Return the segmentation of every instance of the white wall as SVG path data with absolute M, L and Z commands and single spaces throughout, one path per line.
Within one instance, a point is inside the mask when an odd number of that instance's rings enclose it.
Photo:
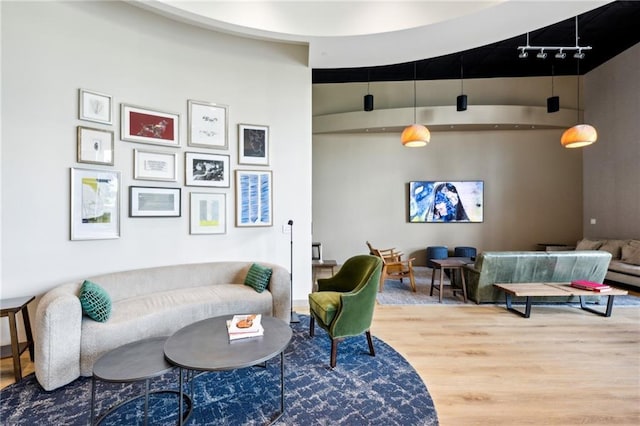
M 585 117 L 587 122 L 595 126 L 598 132 L 598 142 L 584 150 L 584 183 L 585 187 L 584 204 L 584 235 L 593 238 L 640 238 L 640 79 L 640 43 L 636 45 L 587 74 L 585 84 L 587 88 L 585 95 L 587 105 Z M 596 225 L 590 222 L 591 218 L 596 219 Z
M 221 260 L 249 260 L 274 262 L 289 267 L 290 240 L 281 226 L 294 219 L 294 300 L 306 299 L 310 283 L 311 205 L 311 73 L 307 65 L 307 47 L 259 41 L 221 34 L 175 22 L 121 2 L 4 2 L 2 6 L 2 227 L 2 298 L 41 294 L 58 284 L 105 272 L 171 264 Z M 230 154 L 232 169 L 251 167 L 237 165 L 237 123 L 270 125 L 270 167 L 254 167 L 273 170 L 274 226 L 263 228 L 235 228 L 234 181 L 227 190 L 184 186 L 184 152 L 193 151 Z M 112 240 L 69 241 L 70 167 L 90 167 L 76 162 L 76 129 L 78 125 L 115 130 L 115 166 L 103 168 L 122 172 L 121 238 Z M 179 149 L 119 141 L 119 103 L 132 104 L 181 114 L 181 145 Z M 191 148 L 186 145 L 186 111 L 188 98 L 229 105 L 229 151 Z M 183 187 L 181 218 L 128 218 L 128 192 L 129 185 Z M 190 191 L 227 193 L 227 235 L 189 235 L 189 195 Z M 179 153 L 179 181 L 170 184 L 132 179 L 134 147 Z M 114 96 L 116 123 L 110 127 L 77 120 L 77 88 L 91 89 Z

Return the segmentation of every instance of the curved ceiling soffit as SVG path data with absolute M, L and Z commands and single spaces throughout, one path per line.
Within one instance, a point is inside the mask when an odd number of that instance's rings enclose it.
M 257 22 L 241 21 L 229 22 L 231 16 L 253 16 L 246 13 L 248 2 L 237 2 L 234 9 L 229 2 L 203 2 L 159 0 L 148 1 L 133 0 L 132 4 L 176 20 L 208 29 L 242 36 L 267 40 L 309 45 L 309 67 L 314 68 L 344 68 L 389 65 L 436 57 L 482 46 L 523 34 L 581 14 L 612 1 L 517 1 L 513 0 L 482 2 L 474 7 L 462 2 L 467 7 L 459 7 L 456 14 L 442 8 L 428 24 L 393 31 L 355 35 L 309 35 L 292 33 L 296 27 L 284 25 L 300 14 L 301 9 L 280 14 L 279 19 L 271 20 L 269 30 L 248 26 L 261 24 Z M 331 23 L 330 12 L 345 14 L 344 10 L 328 8 L 336 2 L 319 2 L 325 10 L 323 19 Z M 420 5 L 413 16 L 419 16 L 425 7 L 433 6 L 432 2 L 407 2 L 407 5 Z M 228 16 L 222 16 L 221 9 L 235 11 L 241 6 L 244 14 L 227 13 Z M 259 5 L 265 10 L 273 6 L 268 2 L 251 2 L 252 6 Z M 362 8 L 370 7 L 373 2 L 350 2 Z M 302 2 L 276 2 L 280 5 L 295 5 L 300 8 Z M 367 13 L 355 14 L 358 20 L 366 21 Z M 314 15 L 306 4 L 304 11 L 307 18 Z M 326 34 L 341 30 L 327 25 Z M 281 28 L 291 32 L 275 31 L 278 22 L 282 23 Z M 408 25 L 417 25 L 416 19 L 406 21 Z M 379 31 L 380 26 L 369 25 Z

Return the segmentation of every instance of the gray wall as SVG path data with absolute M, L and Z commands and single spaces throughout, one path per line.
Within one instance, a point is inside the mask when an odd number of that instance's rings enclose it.
M 2 265 L 1 289 L 3 298 L 24 295 L 39 295 L 58 284 L 105 272 L 161 265 L 221 260 L 245 260 L 268 261 L 289 267 L 290 237 L 283 225 L 294 219 L 294 299 L 305 299 L 311 278 L 309 250 L 311 242 L 311 74 L 307 65 L 308 47 L 267 42 L 216 33 L 173 21 L 122 2 L 10 2 L 2 1 L 2 143 L 1 147 Z M 95 166 L 122 172 L 121 237 L 115 240 L 69 241 L 70 167 L 92 167 L 76 163 L 76 129 L 78 125 L 115 130 L 115 166 Z M 219 189 L 184 186 L 184 151 L 229 154 L 232 168 L 273 170 L 274 227 L 236 228 L 233 174 L 230 188 Z M 119 105 L 123 103 L 181 113 L 180 149 L 119 141 Z M 225 151 L 187 147 L 186 100 L 190 99 L 229 104 L 229 149 Z M 178 218 L 128 218 L 128 189 L 129 185 L 182 187 L 182 216 Z M 189 235 L 189 192 L 226 193 L 228 226 L 226 235 Z M 133 148 L 178 152 L 179 178 L 177 183 L 133 180 Z M 270 125 L 270 163 L 268 167 L 237 166 L 237 123 Z M 111 127 L 77 120 L 78 88 L 90 89 L 114 96 L 115 122 Z
M 640 78 L 640 43 L 636 45 L 586 75 L 586 100 L 588 107 L 586 111 L 586 121 L 595 126 L 599 135 L 598 142 L 584 151 L 584 235 L 593 238 L 640 238 Z M 592 225 L 590 219 L 596 219 L 596 223 Z
M 575 150 L 561 148 L 559 141 L 564 129 L 530 130 L 432 131 L 431 143 L 425 148 L 411 149 L 402 147 L 399 141 L 400 131 L 372 133 L 313 134 L 313 240 L 323 242 L 323 257 L 342 261 L 354 254 L 366 251 L 366 239 L 379 247 L 395 247 L 416 257 L 418 264 L 424 264 L 424 249 L 430 245 L 470 245 L 482 250 L 526 250 L 538 248 L 536 243 L 560 243 L 573 244 L 583 236 L 583 174 L 587 177 L 603 155 L 597 154 L 595 149 L 618 152 L 606 168 L 616 169 L 615 188 L 627 190 L 629 197 L 615 197 L 611 202 L 619 219 L 638 216 L 638 142 L 629 138 L 637 134 L 638 100 L 637 80 L 625 85 L 637 72 L 637 45 L 634 60 L 621 58 L 624 72 L 604 68 L 597 80 L 607 86 L 601 90 L 589 77 L 580 99 L 589 112 L 605 96 L 617 99 L 618 92 L 635 120 L 592 120 L 601 132 L 601 139 L 594 146 Z M 407 183 L 412 180 L 483 180 L 485 184 L 485 218 L 482 224 L 416 224 L 407 222 Z M 467 80 L 464 85 L 470 105 L 520 105 L 543 106 L 551 92 L 550 78 Z M 362 111 L 362 96 L 367 93 L 366 83 L 336 85 L 314 85 L 314 115 Z M 460 81 L 418 82 L 418 106 L 453 105 L 460 88 Z M 376 102 L 376 110 L 409 106 L 407 100 L 413 100 L 413 83 L 376 83 L 370 87 Z M 555 79 L 555 94 L 560 96 L 561 108 L 574 109 L 577 101 L 575 76 Z M 638 221 L 624 220 L 624 224 L 616 224 L 617 219 L 607 222 L 618 229 L 604 233 L 629 237 L 637 233 Z M 607 135 L 607 127 L 615 127 L 628 140 L 619 142 Z M 620 83 L 603 83 L 612 72 Z M 591 153 L 588 161 L 583 172 L 583 155 Z M 585 182 L 591 190 L 592 180 L 585 178 Z M 603 121 L 613 121 L 616 125 L 606 125 Z M 620 108 L 608 105 L 612 112 Z

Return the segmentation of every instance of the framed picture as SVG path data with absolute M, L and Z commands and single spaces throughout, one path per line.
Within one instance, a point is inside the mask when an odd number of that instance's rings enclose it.
M 236 170 L 236 227 L 273 226 L 272 209 L 272 171 L 264 171 Z
M 110 239 L 119 238 L 120 234 L 120 172 L 117 171 L 71 168 L 71 213 L 70 240 Z
M 226 234 L 226 194 L 206 193 L 198 193 L 192 192 L 190 195 L 190 234 Z
M 228 149 L 227 128 L 228 130 L 227 111 L 228 107 L 226 105 L 190 100 L 188 100 L 188 145 L 192 146 L 209 148 L 224 149 Z
M 136 149 L 134 151 L 134 179 L 143 180 L 168 181 L 177 182 L 177 173 L 178 154 L 170 152 L 151 151 Z
M 238 134 L 239 142 L 239 164 L 256 165 L 269 165 L 269 127 L 260 125 L 239 124 Z
M 179 115 L 174 113 L 163 112 L 122 104 L 121 107 L 121 139 L 125 141 L 163 145 L 176 147 L 180 147 L 179 136 Z
M 113 124 L 113 114 L 112 97 L 109 95 L 83 89 L 79 89 L 79 101 L 78 118 L 82 120 L 100 123 L 109 125 Z
M 147 187 L 133 186 L 129 186 L 129 217 L 181 217 L 181 188 L 175 188 Z
M 423 223 L 438 223 L 483 222 L 483 195 L 484 185 L 483 181 L 414 181 L 409 183 L 409 221 Z
M 185 152 L 185 185 L 190 186 L 230 187 L 230 159 L 229 155 L 199 153 L 193 152 Z
M 114 131 L 99 129 L 77 126 L 77 162 L 84 163 L 110 165 L 114 165 Z

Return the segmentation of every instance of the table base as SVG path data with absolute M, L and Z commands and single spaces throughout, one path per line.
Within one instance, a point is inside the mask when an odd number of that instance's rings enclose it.
M 180 394 L 179 405 L 179 412 L 183 412 L 183 395 L 187 397 L 190 403 L 195 399 L 193 387 L 193 381 L 199 376 L 206 373 L 210 373 L 212 371 L 205 371 L 199 374 L 194 374 L 194 370 L 183 368 L 179 368 L 179 391 L 176 392 Z M 285 397 L 284 374 L 284 350 L 280 354 L 280 410 L 272 415 L 268 423 L 269 425 L 280 419 L 283 415 L 285 411 Z M 190 386 L 190 395 L 184 395 L 184 389 L 185 385 Z M 189 416 L 187 415 L 185 419 L 181 418 L 178 425 L 182 426 Z M 256 364 L 256 366 L 266 367 L 266 363 Z M 189 409 L 189 414 L 191 414 L 191 405 Z M 186 383 L 185 383 L 185 371 L 186 373 Z
M 95 384 L 96 378 L 92 377 L 91 404 L 91 425 L 98 425 L 106 418 L 120 408 L 141 398 L 145 398 L 144 407 L 144 425 L 148 425 L 148 412 L 149 396 L 153 394 L 167 394 L 171 393 L 175 394 L 180 398 L 179 407 L 179 413 L 183 413 L 183 398 L 186 398 L 187 406 L 187 410 L 183 415 L 179 417 L 178 424 L 182 424 L 187 421 L 191 414 L 193 406 L 191 398 L 187 395 L 183 395 L 180 391 L 170 390 L 163 390 L 149 391 L 149 379 L 145 380 L 145 394 L 134 396 L 111 407 L 97 418 L 95 414 Z

